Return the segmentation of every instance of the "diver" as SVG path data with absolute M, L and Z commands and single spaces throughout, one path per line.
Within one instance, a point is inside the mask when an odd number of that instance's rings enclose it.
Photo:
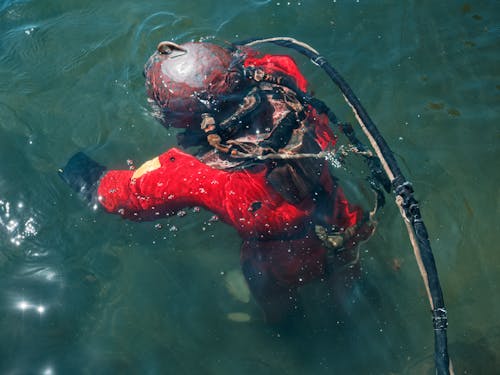
M 151 159 L 135 170 L 109 170 L 82 153 L 75 154 L 60 172 L 62 178 L 88 201 L 97 204 L 108 212 L 136 221 L 157 220 L 169 216 L 186 207 L 200 206 L 214 213 L 224 222 L 234 227 L 242 238 L 241 267 L 250 289 L 269 322 L 278 322 L 291 314 L 298 306 L 298 289 L 310 281 L 322 279 L 348 285 L 359 272 L 357 245 L 371 236 L 375 227 L 368 213 L 349 202 L 323 158 L 313 156 L 335 148 L 336 136 L 330 128 L 328 116 L 316 107 L 307 92 L 307 82 L 292 58 L 286 55 L 260 54 L 248 47 L 224 48 L 215 44 L 203 42 L 175 43 L 162 41 L 144 66 L 148 99 L 153 106 L 153 113 L 164 126 L 183 129 L 178 135 L 179 146 L 189 152 L 173 148 Z

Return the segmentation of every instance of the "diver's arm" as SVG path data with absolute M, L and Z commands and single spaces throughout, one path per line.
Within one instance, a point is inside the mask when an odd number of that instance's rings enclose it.
M 193 156 L 174 148 L 143 164 L 136 170 L 108 170 L 85 156 L 85 163 L 76 163 L 74 157 L 60 173 L 73 189 L 96 201 L 107 211 L 134 221 L 153 220 L 171 215 L 186 207 L 200 206 L 214 213 L 223 221 L 233 226 L 244 239 L 255 238 L 260 240 L 283 239 L 303 231 L 317 209 L 313 200 L 309 199 L 298 205 L 287 202 L 267 181 L 267 169 L 226 171 L 213 168 L 201 162 Z M 360 212 L 349 205 L 338 188 L 332 195 L 334 209 L 324 213 L 328 218 L 321 221 L 346 227 L 357 221 Z M 82 185 L 70 181 L 84 181 Z
M 174 148 L 146 163 L 135 171 L 123 170 L 113 170 L 106 173 L 100 181 L 98 189 L 99 202 L 108 212 L 118 214 L 125 218 L 133 220 L 153 220 L 173 214 L 182 208 L 200 206 L 214 213 L 223 221 L 233 226 L 243 238 L 266 238 L 278 236 L 285 236 L 297 231 L 311 213 L 313 208 L 313 203 L 299 207 L 289 203 L 266 182 L 266 170 L 249 172 L 245 170 L 229 171 L 215 169 L 204 164 L 193 156 Z

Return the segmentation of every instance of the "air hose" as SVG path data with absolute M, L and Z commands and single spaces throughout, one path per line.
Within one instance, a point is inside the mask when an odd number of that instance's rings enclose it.
M 444 303 L 443 294 L 440 284 L 437 270 L 429 239 L 427 230 L 422 218 L 417 200 L 413 196 L 414 191 L 411 183 L 405 178 L 398 165 L 393 153 L 374 123 L 351 88 L 339 73 L 330 65 L 328 61 L 309 45 L 289 37 L 273 37 L 271 38 L 255 38 L 234 43 L 235 47 L 244 46 L 248 47 L 264 43 L 272 43 L 284 47 L 293 49 L 310 59 L 314 64 L 322 68 L 341 91 L 347 103 L 351 108 L 360 126 L 370 142 L 382 165 L 384 170 L 392 185 L 393 191 L 396 197 L 396 202 L 407 228 L 410 240 L 412 244 L 417 263 L 425 285 L 431 307 L 434 331 L 435 365 L 437 374 L 454 374 L 453 367 L 448 354 L 447 341 L 447 313 Z

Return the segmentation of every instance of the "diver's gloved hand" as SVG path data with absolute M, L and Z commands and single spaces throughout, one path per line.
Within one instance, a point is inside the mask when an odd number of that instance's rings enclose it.
M 65 167 L 58 171 L 59 176 L 75 191 L 84 198 L 88 202 L 93 204 L 96 199 L 96 194 L 99 180 L 105 172 L 106 168 L 95 161 L 82 152 L 78 152 L 70 158 Z

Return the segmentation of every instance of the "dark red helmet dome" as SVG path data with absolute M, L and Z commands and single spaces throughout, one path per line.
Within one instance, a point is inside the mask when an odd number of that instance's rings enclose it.
M 223 48 L 212 43 L 191 42 L 179 45 L 172 42 L 161 42 L 158 46 L 156 51 L 149 59 L 145 66 L 146 85 L 149 98 L 153 100 L 162 112 L 158 114 L 164 123 L 175 126 L 188 127 L 195 116 L 210 110 L 214 100 L 233 91 L 238 84 L 240 76 L 239 72 L 232 67 L 233 57 L 230 52 Z M 180 118 L 183 122 L 179 123 Z

